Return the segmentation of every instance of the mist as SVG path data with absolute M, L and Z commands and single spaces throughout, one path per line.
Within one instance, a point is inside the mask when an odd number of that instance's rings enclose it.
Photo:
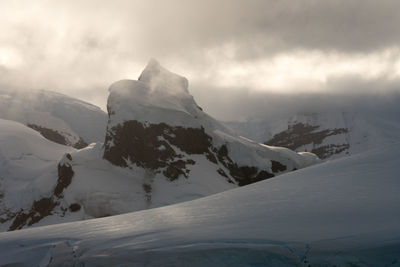
M 184 1 L 180 0 L 158 1 L 54 1 L 43 0 L 39 1 L 0 1 L 0 8 L 3 12 L 0 18 L 0 88 L 12 90 L 46 89 L 66 94 L 95 104 L 105 110 L 108 88 L 114 82 L 121 79 L 137 79 L 150 58 L 155 58 L 168 69 L 188 78 L 190 91 L 200 106 L 220 120 L 245 119 L 267 113 L 309 109 L 318 105 L 324 108 L 340 106 L 371 106 L 398 96 L 400 73 L 400 32 L 396 29 L 400 22 L 398 12 L 400 5 L 399 1 L 315 1 L 311 0 L 295 1 Z
M 317 91 L 308 90 L 302 90 L 290 92 L 264 91 L 256 91 L 249 88 L 236 88 L 228 93 L 226 88 L 213 87 L 203 91 L 197 88 L 193 88 L 196 101 L 203 107 L 205 111 L 213 115 L 220 120 L 225 121 L 236 121 L 259 120 L 279 116 L 336 111 L 350 112 L 348 111 L 361 112 L 387 112 L 392 113 L 396 110 L 400 115 L 400 80 L 388 80 L 384 78 L 369 80 L 365 80 L 358 76 L 346 76 L 348 77 L 331 78 L 324 87 Z M 215 97 L 209 97 L 209 90 Z

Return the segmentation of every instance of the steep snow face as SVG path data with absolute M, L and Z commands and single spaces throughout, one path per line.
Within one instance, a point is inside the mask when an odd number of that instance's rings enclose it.
M 265 119 L 250 120 L 246 122 L 230 122 L 225 124 L 236 130 L 239 134 L 267 144 L 286 147 L 296 151 L 308 151 L 316 154 L 323 159 L 332 159 L 362 152 L 385 145 L 398 142 L 400 134 L 400 109 L 393 107 L 389 111 L 368 109 L 356 110 L 350 108 L 325 111 L 319 111 L 282 116 L 270 114 Z
M 25 264 L 34 266 L 66 263 L 70 265 L 100 266 L 121 265 L 144 266 L 334 266 L 397 266 L 399 262 L 400 234 L 399 190 L 400 184 L 398 173 L 400 162 L 400 143 L 360 154 L 324 163 L 278 177 L 204 198 L 176 205 L 111 217 L 0 234 L 0 264 Z
M 73 148 L 56 144 L 47 140 L 35 131 L 17 122 L 0 119 L 0 219 L 0 230 L 5 230 L 9 228 L 17 214 L 22 210 L 29 210 L 35 200 L 39 200 L 50 191 L 56 185 L 57 179 L 57 164 L 64 153 L 69 153 L 75 151 Z
M 162 67 L 157 61 L 151 60 L 137 81 L 127 80 L 122 80 L 111 85 L 108 106 L 109 118 L 105 143 L 104 158 L 115 165 L 123 167 L 129 167 L 133 164 L 156 173 L 161 173 L 170 180 L 174 180 L 180 177 L 190 178 L 191 167 L 199 164 L 193 157 L 198 155 L 205 157 L 209 169 L 218 166 L 215 177 L 222 178 L 231 183 L 243 185 L 272 177 L 277 173 L 298 169 L 316 162 L 317 158 L 310 155 L 300 154 L 287 150 L 264 146 L 238 136 L 208 115 L 199 107 L 189 93 L 187 79 L 171 72 Z
M 217 129 L 225 131 L 230 131 L 201 110 L 188 91 L 188 83 L 187 79 L 167 70 L 152 58 L 137 81 L 133 80 L 125 80 L 119 81 L 111 85 L 109 89 L 110 93 L 107 105 L 110 119 L 108 123 L 109 128 L 124 122 L 132 120 L 152 124 L 165 123 L 171 126 L 177 126 L 197 128 L 202 126 L 212 130 Z
M 46 138 L 54 142 L 65 145 L 81 148 L 92 142 L 103 141 L 107 118 L 105 113 L 99 108 L 88 103 L 60 94 L 48 91 L 13 91 L 4 89 L 0 89 L 0 118 L 17 121 L 22 123 L 39 132 Z

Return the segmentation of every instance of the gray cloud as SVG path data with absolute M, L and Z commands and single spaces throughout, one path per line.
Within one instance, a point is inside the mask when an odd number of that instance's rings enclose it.
M 353 53 L 366 52 L 398 45 L 400 37 L 397 27 L 400 23 L 398 12 L 400 5 L 398 1 L 348 0 L 337 0 L 317 1 L 313 0 L 299 1 L 282 0 L 278 1 L 250 0 L 231 1 L 225 0 L 215 1 L 208 0 L 202 1 L 158 1 L 144 6 L 139 5 L 132 14 L 139 15 L 138 21 L 127 21 L 127 27 L 137 22 L 145 29 L 138 35 L 144 40 L 142 49 L 159 50 L 168 54 L 175 54 L 190 53 L 194 47 L 201 50 L 224 43 L 234 43 L 240 51 L 239 55 L 245 58 L 250 55 L 259 57 L 280 51 L 291 49 L 319 49 Z M 131 31 L 133 35 L 137 36 L 137 32 Z
M 289 54 L 295 51 L 319 51 L 322 55 L 361 56 L 378 53 L 390 48 L 399 50 L 400 32 L 396 29 L 400 23 L 400 1 L 344 0 L 328 0 L 324 1 L 306 0 L 300 1 L 282 0 L 278 1 L 252 0 L 206 0 L 130 1 L 126 0 L 106 1 L 57 1 L 41 0 L 35 1 L 0 1 L 0 9 L 4 11 L 0 19 L 0 84 L 5 87 L 18 88 L 40 88 L 58 91 L 89 101 L 104 107 L 109 83 L 122 78 L 136 78 L 150 57 L 156 57 L 167 67 L 191 78 L 191 90 L 200 103 L 209 106 L 209 110 L 222 118 L 234 113 L 251 114 L 251 107 L 266 105 L 252 101 L 261 93 L 254 92 L 254 86 L 244 89 L 219 88 L 214 90 L 217 86 L 212 78 L 229 64 L 250 64 L 254 61 L 272 58 L 278 54 Z M 343 88 L 364 88 L 362 92 L 372 87 L 397 89 L 397 81 L 389 86 L 391 77 L 375 78 L 377 84 L 363 77 L 351 78 L 345 73 L 346 77 L 329 78 L 321 87 L 321 91 L 338 92 Z M 232 104 L 234 111 L 226 111 L 228 115 L 223 115 L 220 106 L 227 106 Z M 396 60 L 387 73 L 397 72 Z M 236 99 L 249 101 L 248 105 L 239 105 Z M 228 63 L 214 64 L 224 60 Z M 294 86 L 289 84 L 284 87 Z
M 327 112 L 331 110 L 337 110 L 379 112 L 389 112 L 398 111 L 400 113 L 400 79 L 389 80 L 384 77 L 380 77 L 373 80 L 366 80 L 358 76 L 347 76 L 343 77 L 334 77 L 330 78 L 325 87 L 318 92 L 281 93 L 275 92 L 255 92 L 249 88 L 237 89 L 232 91 L 227 88 L 207 88 L 207 90 L 195 90 L 194 95 L 205 111 L 215 115 L 218 119 L 226 121 L 235 121 L 254 120 L 283 115 L 292 115 L 298 113 L 323 112 Z M 209 97 L 210 92 L 214 97 Z

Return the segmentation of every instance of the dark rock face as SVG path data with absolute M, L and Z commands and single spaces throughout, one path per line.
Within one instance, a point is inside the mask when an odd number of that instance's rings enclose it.
M 256 167 L 248 166 L 243 166 L 239 167 L 229 156 L 228 149 L 226 145 L 222 145 L 219 149 L 217 153 L 217 157 L 219 161 L 224 166 L 228 169 L 231 176 L 238 182 L 239 186 L 243 186 L 249 184 L 263 180 L 274 177 L 274 175 L 264 170 L 260 170 Z
M 79 137 L 79 141 L 71 146 L 75 148 L 77 149 L 81 149 L 84 148 L 88 146 L 88 142 L 87 144 L 81 137 Z
M 274 173 L 281 172 L 287 170 L 287 167 L 279 162 L 277 161 L 271 160 L 271 169 Z
M 172 146 L 176 147 L 187 154 L 203 154 L 213 159 L 211 137 L 206 134 L 203 128 L 194 128 L 172 127 L 164 123 L 145 125 L 137 121 L 126 121 L 123 125 L 119 125 L 108 130 L 105 141 L 105 149 L 103 157 L 115 165 L 128 168 L 127 159 L 138 166 L 148 169 L 157 170 L 164 169 L 163 174 L 171 180 L 175 180 L 181 175 L 188 177 L 189 171 L 185 165 L 193 165 L 195 162 L 191 159 L 186 159 L 183 154 L 179 154 Z
M 178 161 L 173 161 L 163 172 L 164 175 L 169 178 L 170 182 L 171 181 L 178 179 L 180 175 L 182 175 L 187 178 L 190 170 L 186 169 L 186 164 L 194 164 L 194 162 L 190 160 L 186 161 L 180 160 L 176 160 Z
M 52 129 L 40 126 L 33 124 L 28 124 L 27 126 L 37 131 L 45 138 L 51 141 L 62 145 L 71 146 L 75 148 L 80 149 L 88 146 L 88 145 L 81 137 L 77 143 L 71 145 L 63 135 L 57 131 L 56 131 Z
M 71 183 L 74 173 L 72 167 L 69 163 L 58 164 L 58 178 L 57 183 L 50 197 L 42 197 L 40 200 L 34 201 L 29 211 L 20 211 L 15 217 L 11 225 L 8 230 L 11 231 L 23 228 L 26 225 L 30 226 L 38 222 L 47 216 L 51 215 L 55 207 L 56 207 L 60 204 L 59 200 L 63 197 L 62 193 L 65 188 Z M 80 204 L 73 204 L 68 208 L 72 211 L 78 211 L 80 208 Z M 68 160 L 72 160 L 71 154 L 66 154 L 65 156 Z M 65 213 L 66 209 L 62 209 Z M 79 205 L 79 209 L 77 206 L 75 205 Z
M 300 147 L 304 145 L 311 144 L 322 144 L 325 138 L 329 136 L 343 134 L 348 132 L 348 128 L 343 128 L 327 129 L 318 131 L 319 126 L 314 126 L 306 124 L 300 123 L 296 123 L 296 124 L 289 126 L 288 129 L 277 134 L 272 138 L 265 143 L 266 145 L 287 147 L 292 150 L 295 150 Z M 317 148 L 310 151 L 315 154 L 322 159 L 326 158 L 333 154 L 339 153 L 349 148 L 349 144 L 345 144 L 341 145 L 333 145 L 321 146 Z
M 212 143 L 212 137 L 205 133 L 204 128 L 185 128 L 178 126 L 170 126 L 164 123 L 156 124 L 146 124 L 136 121 L 126 121 L 121 125 L 108 129 L 105 141 L 105 148 L 103 157 L 115 165 L 123 167 L 128 167 L 128 161 L 146 169 L 150 169 L 157 173 L 161 172 L 171 181 L 178 179 L 180 176 L 188 178 L 190 171 L 187 165 L 194 165 L 195 161 L 176 151 L 177 148 L 188 155 L 199 154 L 203 155 L 211 162 L 215 164 L 220 164 L 226 168 L 233 179 L 241 186 L 273 177 L 275 175 L 264 170 L 260 170 L 256 167 L 250 166 L 238 166 L 229 156 L 227 145 L 223 145 L 219 148 L 214 147 Z M 224 170 L 220 168 L 217 172 L 222 176 L 226 178 L 228 182 L 234 183 Z
M 3 202 L 4 194 L 3 195 L 4 190 L 3 185 L 3 180 L 1 176 L 0 179 L 0 224 L 1 224 L 10 220 L 14 217 L 15 217 L 15 213 L 12 212 L 8 209 L 6 207 Z
M 33 224 L 38 222 L 45 217 L 49 215 L 51 215 L 52 210 L 56 207 L 57 203 L 55 202 L 54 201 L 52 197 L 48 198 L 43 198 L 39 200 L 34 202 L 29 212 L 27 213 L 26 213 L 22 211 L 18 213 L 8 230 L 11 231 L 19 229 L 26 225 L 33 225 Z
M 76 212 L 80 210 L 81 209 L 81 205 L 77 203 L 74 203 L 69 206 L 69 210 L 72 212 Z
M 67 164 L 62 165 L 60 163 L 58 166 L 58 178 L 56 187 L 55 187 L 53 192 L 54 196 L 59 197 L 61 197 L 61 195 L 64 189 L 69 186 L 72 180 L 74 173 L 71 166 Z M 66 158 L 70 160 L 72 160 L 72 158 L 70 154 L 66 154 Z
M 331 145 L 327 145 L 316 148 L 312 150 L 313 153 L 317 155 L 322 159 L 324 159 L 332 155 L 337 154 L 338 154 L 349 149 L 351 145 L 347 144 L 336 145 L 334 144 L 329 144 Z

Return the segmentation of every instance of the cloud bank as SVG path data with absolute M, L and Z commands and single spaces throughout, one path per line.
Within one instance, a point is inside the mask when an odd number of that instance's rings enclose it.
M 145 1 L 62 1 L 6 1 L 0 0 L 0 8 L 3 12 L 0 18 L 0 86 L 19 89 L 50 89 L 86 100 L 104 108 L 108 87 L 112 82 L 124 78 L 136 79 L 150 57 L 156 58 L 166 67 L 187 77 L 190 83 L 190 90 L 200 104 L 219 118 L 228 119 L 264 111 L 253 107 L 267 105 L 266 99 L 279 96 L 281 100 L 290 95 L 312 94 L 321 95 L 341 95 L 349 93 L 359 95 L 386 94 L 399 91 L 400 67 L 400 30 L 399 1 L 343 0 L 316 1 L 312 0 L 289 1 L 240 0 L 198 1 L 191 0 Z M 231 103 L 233 108 L 225 108 Z

